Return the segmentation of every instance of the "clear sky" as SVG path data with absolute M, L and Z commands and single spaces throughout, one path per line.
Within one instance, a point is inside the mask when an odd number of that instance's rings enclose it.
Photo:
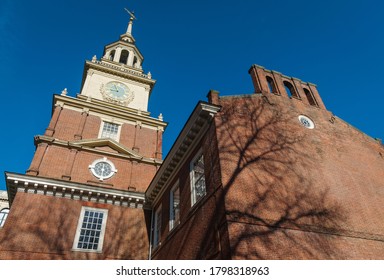
M 138 46 L 145 58 L 143 68 L 146 73 L 150 71 L 157 82 L 150 99 L 149 110 L 155 118 L 161 113 L 169 124 L 164 135 L 164 157 L 199 99 L 204 100 L 209 89 L 216 89 L 223 95 L 253 93 L 253 86 L 247 70 L 254 64 L 317 84 L 319 92 L 327 108 L 336 115 L 372 137 L 384 139 L 384 92 L 383 88 L 384 66 L 384 0 L 326 0 L 318 1 L 290 0 L 261 1 L 255 0 L 168 0 L 164 1 L 152 0 L 72 0 L 60 1 L 0 0 L 0 7 L 0 115 L 3 125 L 0 140 L 0 171 L 24 173 L 29 166 L 35 149 L 33 141 L 34 135 L 43 134 L 50 120 L 53 94 L 58 93 L 67 87 L 70 96 L 75 96 L 80 90 L 84 61 L 102 55 L 104 45 L 117 40 L 125 32 L 129 18 L 123 7 L 134 10 L 137 17 L 133 27 L 133 35 Z M 3 178 L 0 182 L 0 189 L 5 189 L 5 182 Z

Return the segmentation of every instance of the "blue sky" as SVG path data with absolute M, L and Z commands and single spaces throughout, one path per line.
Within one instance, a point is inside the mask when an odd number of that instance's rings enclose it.
M 157 82 L 150 99 L 149 110 L 156 118 L 161 112 L 169 125 L 164 134 L 164 152 L 168 151 L 198 100 L 205 100 L 208 89 L 216 89 L 223 95 L 251 93 L 254 89 L 247 71 L 253 63 L 317 85 L 326 107 L 336 115 L 372 137 L 384 139 L 384 92 L 382 83 L 384 75 L 384 2 L 377 0 L 270 1 L 242 0 L 235 1 L 201 0 L 168 1 L 142 0 L 125 1 L 121 0 L 80 0 L 52 1 L 0 0 L 0 71 L 1 90 L 0 116 L 3 121 L 0 150 L 0 171 L 26 172 L 34 153 L 33 136 L 44 133 L 51 116 L 52 95 L 67 87 L 70 96 L 75 96 L 80 90 L 84 61 L 95 55 L 101 57 L 104 45 L 117 40 L 126 30 L 129 17 L 123 7 L 134 10 L 138 20 L 134 23 L 133 32 L 137 45 L 145 58 L 143 67 L 145 72 L 151 71 L 153 77 Z M 0 189 L 5 189 L 5 181 L 0 182 Z

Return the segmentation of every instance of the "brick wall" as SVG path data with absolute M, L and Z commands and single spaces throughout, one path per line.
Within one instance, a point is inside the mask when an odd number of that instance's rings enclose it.
M 72 181 L 87 184 L 104 186 L 124 190 L 128 190 L 129 187 L 133 187 L 137 191 L 144 192 L 152 179 L 158 168 L 153 164 L 135 161 L 130 160 L 128 157 L 121 157 L 117 153 L 115 157 L 96 152 L 99 150 L 92 151 L 68 149 L 68 148 L 55 145 L 48 145 L 45 151 L 38 169 L 38 176 Z M 92 173 L 89 167 L 94 161 L 102 158 L 105 157 L 112 162 L 117 170 L 116 174 L 110 178 L 100 182 Z
M 384 224 L 382 219 L 384 212 L 382 206 L 384 202 L 384 160 L 382 156 L 384 150 L 382 145 L 321 108 L 307 105 L 278 94 L 264 93 L 265 94 L 220 98 L 220 104 L 223 108 L 216 118 L 219 152 L 232 258 L 263 259 L 357 259 L 384 258 Z M 315 129 L 308 129 L 301 125 L 298 119 L 298 115 L 305 115 L 315 122 Z
M 63 198 L 51 197 L 35 194 L 18 193 L 14 201 L 6 224 L 0 233 L 0 259 L 148 259 L 148 237 L 146 227 L 146 217 L 143 210 L 89 202 L 71 200 Z M 85 253 L 72 250 L 76 230 L 82 206 L 108 209 L 108 215 L 102 253 Z

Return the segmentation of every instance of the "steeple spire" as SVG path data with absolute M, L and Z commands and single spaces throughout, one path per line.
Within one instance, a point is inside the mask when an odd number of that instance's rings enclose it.
M 131 12 L 126 8 L 124 8 L 126 11 L 130 16 L 130 21 L 129 21 L 126 34 L 130 34 L 130 35 L 132 34 L 132 30 L 133 20 L 137 19 L 136 18 L 133 11 Z

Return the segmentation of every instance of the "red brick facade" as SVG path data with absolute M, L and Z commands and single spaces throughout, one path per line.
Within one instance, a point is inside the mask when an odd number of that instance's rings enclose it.
M 157 201 L 163 205 L 162 242 L 151 255 L 157 259 L 357 259 L 384 259 L 383 189 L 384 185 L 384 149 L 381 143 L 362 133 L 325 109 L 315 86 L 254 65 L 249 71 L 255 86 L 255 93 L 250 95 L 219 97 L 217 92 L 210 91 L 209 101 L 221 107 L 221 111 L 217 113 L 198 147 L 202 147 L 204 155 L 207 195 L 191 208 L 190 196 L 189 164 L 197 150 L 193 150 L 182 166 L 172 177 L 174 181 L 179 180 L 181 191 L 180 212 L 180 224 L 170 232 L 167 225 L 169 214 L 169 192 L 172 182 Z M 314 129 L 306 128 L 299 120 L 299 116 L 306 116 L 314 122 Z M 162 165 L 159 172 L 168 168 Z
M 143 210 L 96 203 L 77 201 L 55 197 L 18 193 L 12 205 L 12 209 L 6 224 L 0 233 L 0 259 L 146 259 L 148 255 L 148 238 L 146 228 L 145 214 Z M 77 251 L 72 249 L 80 213 L 82 206 L 94 207 L 108 210 L 107 231 L 105 235 L 102 253 L 93 253 Z
M 6 174 L 12 197 L 12 207 L 6 224 L 0 231 L 0 259 L 278 259 L 384 259 L 384 209 L 384 147 L 380 142 L 366 135 L 326 110 L 315 85 L 255 65 L 249 70 L 255 89 L 253 94 L 233 96 L 219 96 L 218 92 L 210 91 L 207 102 L 198 103 L 167 156 L 161 165 L 162 123 L 136 112 L 126 112 L 104 113 L 102 119 L 100 107 L 85 107 L 80 99 L 80 106 L 69 97 L 57 97 L 65 106 L 55 106 L 51 121 L 45 135 L 36 137 L 36 153 L 26 176 Z M 72 249 L 82 206 L 109 210 L 102 253 L 83 252 Z M 205 195 L 192 204 L 191 164 L 200 152 L 204 160 Z M 91 162 L 104 157 L 113 162 L 118 172 L 107 180 L 98 180 L 89 169 Z M 98 138 L 103 119 L 123 119 L 119 141 Z M 179 218 L 171 229 L 171 190 L 176 186 L 180 189 Z M 160 207 L 159 244 L 151 243 L 157 218 L 155 214 Z

